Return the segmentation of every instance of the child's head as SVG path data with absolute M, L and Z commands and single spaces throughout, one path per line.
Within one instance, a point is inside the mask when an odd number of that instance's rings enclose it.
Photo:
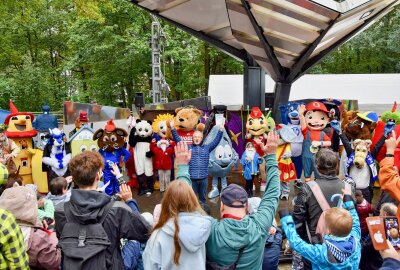
M 364 198 L 363 199 L 363 195 L 361 191 L 360 190 L 356 190 L 355 193 L 356 202 L 357 204 L 361 204 L 362 203 Z
M 329 209 L 325 211 L 326 234 L 328 234 L 339 237 L 345 237 L 349 235 L 352 229 L 353 225 L 353 220 L 350 214 L 346 209 L 334 207 Z
M 391 237 L 393 240 L 397 240 L 399 237 L 399 233 L 397 229 L 395 228 L 391 228 L 389 231 L 389 233 Z
M 201 143 L 203 139 L 203 133 L 200 131 L 195 131 L 192 137 L 193 141 L 194 146 L 195 145 L 197 145 L 201 144 Z
M 63 177 L 56 177 L 50 181 L 50 191 L 52 195 L 59 196 L 65 194 L 67 191 L 68 184 L 66 179 Z

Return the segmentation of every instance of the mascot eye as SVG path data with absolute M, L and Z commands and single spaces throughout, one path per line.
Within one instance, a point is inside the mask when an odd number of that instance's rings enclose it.
M 29 120 L 30 118 L 30 116 L 26 116 L 25 119 Z
M 90 151 L 97 151 L 97 146 L 95 145 L 91 145 L 90 147 Z
M 290 111 L 293 111 L 294 109 L 294 107 L 292 105 L 290 108 Z
M 312 115 L 311 115 L 307 118 L 312 119 Z
M 15 116 L 10 119 L 12 120 L 18 120 L 18 117 Z
M 117 137 L 115 135 L 111 135 L 110 139 L 111 141 L 112 142 L 116 142 L 117 141 Z
M 320 117 L 322 118 L 320 119 L 324 121 L 325 119 L 325 117 Z
M 87 150 L 87 146 L 85 145 L 81 145 L 80 150 L 82 152 L 86 151 Z
M 109 137 L 108 136 L 104 136 L 103 139 L 104 142 L 108 142 L 109 141 Z
M 224 156 L 224 147 L 220 145 L 218 146 L 217 147 L 215 151 L 215 156 L 216 160 L 222 160 Z
M 142 130 L 142 128 L 137 129 L 141 132 Z
M 264 123 L 264 121 L 262 120 L 260 120 L 260 124 L 263 125 Z
M 253 120 L 249 120 L 249 125 L 252 125 L 253 124 Z
M 149 130 L 147 129 L 145 129 L 145 131 L 147 134 Z
M 165 128 L 162 126 L 160 126 L 160 129 L 163 130 Z
M 232 154 L 232 150 L 230 146 L 229 145 L 225 145 L 224 150 L 226 158 L 227 157 L 231 158 L 233 153 Z

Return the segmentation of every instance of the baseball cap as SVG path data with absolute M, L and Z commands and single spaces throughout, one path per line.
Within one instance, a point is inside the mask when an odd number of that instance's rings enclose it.
M 322 111 L 328 113 L 330 113 L 329 112 L 326 107 L 322 102 L 314 101 L 313 102 L 309 102 L 306 106 L 306 111 Z
M 246 203 L 248 202 L 248 196 L 245 190 L 240 186 L 236 184 L 231 184 L 221 191 L 221 200 L 223 204 L 229 207 L 236 208 L 242 208 L 246 207 Z M 236 205 L 233 203 L 238 202 L 242 204 L 240 205 L 236 204 Z
M 379 118 L 377 114 L 375 112 L 369 111 L 368 112 L 362 113 L 357 113 L 357 116 L 367 121 L 372 122 L 376 122 L 374 123 L 378 122 Z

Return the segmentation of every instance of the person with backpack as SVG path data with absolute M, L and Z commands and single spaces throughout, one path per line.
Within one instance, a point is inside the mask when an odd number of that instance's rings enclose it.
M 338 194 L 342 194 L 342 190 L 346 188 L 351 190 L 351 194 L 354 194 L 354 188 L 350 186 L 338 178 L 336 171 L 338 165 L 338 161 L 336 153 L 329 149 L 320 149 L 316 155 L 315 164 L 320 176 L 315 180 L 302 185 L 295 202 L 293 214 L 293 219 L 300 237 L 309 244 L 320 244 L 323 240 L 321 234 L 317 234 L 317 229 L 321 214 L 323 213 L 323 205 L 319 204 L 323 200 L 327 202 L 325 208 L 337 206 L 337 200 L 331 200 L 334 195 Z M 311 263 L 303 258 L 304 265 L 304 269 L 311 269 Z
M 281 210 L 279 213 L 282 228 L 292 248 L 312 263 L 312 269 L 317 270 L 337 269 L 340 270 L 350 270 L 359 269 L 359 265 L 361 256 L 361 231 L 360 222 L 354 204 L 350 189 L 345 189 L 343 199 L 343 208 L 339 207 L 333 207 L 326 210 L 322 216 L 325 225 L 323 229 L 324 232 L 323 243 L 319 244 L 310 244 L 300 238 L 296 230 L 296 226 L 287 209 Z
M 86 151 L 72 158 L 69 166 L 74 183 L 80 188 L 72 190 L 70 201 L 58 204 L 55 211 L 56 231 L 63 256 L 62 265 L 64 270 L 91 269 L 101 270 L 110 269 L 125 269 L 121 254 L 120 243 L 121 238 L 143 242 L 148 241 L 150 226 L 144 218 L 140 215 L 136 201 L 132 199 L 132 191 L 125 185 L 121 185 L 119 195 L 123 202 L 115 201 L 105 194 L 97 191 L 98 185 L 101 178 L 104 164 L 103 159 L 97 152 Z M 117 166 L 113 166 L 113 172 L 119 180 L 122 176 Z
M 240 186 L 235 184 L 231 184 L 221 191 L 221 204 L 220 209 L 221 221 L 212 218 L 211 231 L 206 244 L 207 262 L 206 260 L 207 269 L 235 269 L 239 270 L 256 269 L 262 269 L 264 247 L 278 206 L 279 188 L 280 183 L 278 166 L 276 159 L 276 153 L 279 137 L 274 130 L 267 135 L 267 145 L 259 144 L 265 154 L 264 159 L 266 160 L 267 172 L 267 178 L 266 188 L 257 212 L 251 215 L 247 215 L 248 211 L 248 197 L 246 191 Z M 180 160 L 178 164 L 178 169 L 177 180 L 187 182 L 190 186 L 189 163 L 191 154 L 188 150 L 187 146 L 179 143 L 175 152 L 176 158 Z

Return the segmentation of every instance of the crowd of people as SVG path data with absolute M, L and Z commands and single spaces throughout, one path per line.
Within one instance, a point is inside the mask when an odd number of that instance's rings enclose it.
M 279 126 L 258 134 L 258 125 L 264 125 L 265 118 L 258 109 L 250 114 L 247 128 L 256 132 L 248 134 L 244 151 L 239 160 L 231 144 L 221 144 L 229 141 L 223 122 L 215 125 L 209 133 L 199 129 L 190 133 L 177 131 L 173 117 L 168 120 L 172 140 L 165 137 L 157 141 L 153 136 L 150 123 L 139 119 L 132 126 L 128 142 L 133 151 L 126 150 L 128 132 L 115 126 L 112 120 L 108 121 L 106 127 L 95 132 L 93 136 L 98 141 L 99 151 L 84 151 L 71 157 L 65 150 L 62 132 L 55 128 L 51 133 L 54 142 L 51 156 L 55 176 L 48 183 L 48 194 L 39 191 L 37 185 L 25 183 L 10 165 L 21 149 L 0 130 L 0 244 L 0 269 L 251 269 L 278 269 L 280 253 L 292 257 L 291 269 L 400 269 L 400 238 L 398 219 L 400 215 L 397 204 L 400 199 L 400 181 L 395 152 L 400 143 L 393 129 L 383 136 L 371 152 L 362 157 L 368 164 L 361 170 L 359 152 L 368 152 L 369 143 L 355 139 L 352 147 L 337 122 L 331 121 L 330 126 L 343 143 L 348 160 L 346 178 L 338 177 L 339 159 L 326 133 L 325 109 L 321 110 L 322 103 L 314 102 L 309 106 L 301 106 L 297 118 L 305 140 L 301 147 L 306 154 L 303 158 L 305 182 L 296 176 L 296 167 L 291 158 L 291 142 L 295 142 L 290 128 Z M 210 199 L 216 194 L 220 199 L 219 211 L 220 219 L 212 218 L 206 197 L 212 159 L 216 162 L 226 159 L 228 164 L 240 162 L 245 185 L 229 184 L 224 176 L 220 175 L 222 188 L 220 193 L 213 177 Z M 120 162 L 126 162 L 133 154 L 139 182 L 138 196 L 154 192 L 153 169 L 158 171 L 162 199 L 152 213 L 142 213 L 130 187 L 126 184 Z M 296 180 L 299 190 L 292 202 L 294 210 L 280 209 L 278 221 L 276 217 L 280 200 L 288 200 L 291 180 Z M 378 238 L 370 232 L 370 215 L 376 216 L 385 226 Z M 378 178 L 382 192 L 377 204 L 372 203 L 373 191 L 370 185 Z M 386 150 L 378 171 L 372 162 L 385 143 Z M 254 196 L 254 184 L 260 180 L 265 181 L 262 198 Z M 323 125 L 308 125 L 306 121 L 325 121 Z M 161 137 L 167 127 L 159 125 Z M 170 181 L 172 169 L 175 165 L 174 179 Z M 69 164 L 64 165 L 67 154 Z M 390 225 L 385 224 L 390 216 Z M 151 159 L 154 155 L 155 168 Z

